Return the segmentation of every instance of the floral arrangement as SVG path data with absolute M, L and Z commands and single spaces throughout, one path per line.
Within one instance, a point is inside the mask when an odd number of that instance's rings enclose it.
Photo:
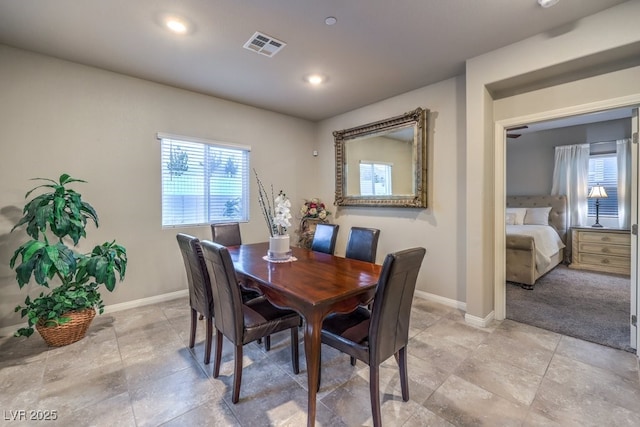
M 300 210 L 300 212 L 302 219 L 309 218 L 316 218 L 324 220 L 330 215 L 330 211 L 326 210 L 325 204 L 321 202 L 318 198 L 313 198 L 313 199 L 305 201 Z
M 291 204 L 285 193 L 281 190 L 275 198 L 272 185 L 271 187 L 270 198 L 255 169 L 254 170 L 258 186 L 258 200 L 260 208 L 269 230 L 270 236 L 281 235 L 286 235 L 287 228 L 291 226 L 290 220 L 292 216 L 290 212 Z

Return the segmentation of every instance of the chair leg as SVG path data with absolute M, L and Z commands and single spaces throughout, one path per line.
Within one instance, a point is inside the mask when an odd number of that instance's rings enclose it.
M 236 404 L 239 400 L 240 388 L 241 384 L 242 374 L 243 360 L 242 362 L 243 354 L 243 344 L 235 344 L 235 353 L 234 358 L 235 358 L 234 381 L 233 390 L 232 403 Z
M 191 322 L 190 335 L 189 348 L 193 348 L 195 343 L 195 339 L 197 324 L 197 312 L 195 309 L 191 308 Z
M 370 373 L 370 396 L 372 413 L 373 419 L 373 423 L 374 427 L 381 427 L 381 409 L 379 391 L 379 365 L 374 366 L 370 365 L 369 367 Z
M 216 350 L 215 355 L 214 366 L 213 377 L 218 379 L 220 366 L 222 350 L 223 340 L 223 334 L 216 327 Z
M 206 336 L 205 347 L 204 362 L 207 366 L 210 362 L 211 350 L 212 345 L 213 325 L 213 320 L 209 317 L 206 322 Z
M 204 315 L 202 314 L 200 314 L 199 319 L 199 320 L 203 320 L 204 319 Z
M 400 372 L 400 377 L 402 393 L 402 397 L 405 402 L 409 400 L 408 376 L 407 367 L 407 351 L 406 346 L 398 351 L 399 355 L 398 364 Z
M 292 365 L 294 374 L 299 374 L 299 349 L 298 330 L 297 326 L 296 327 L 291 328 L 291 353 Z
M 350 362 L 352 366 L 356 366 L 356 362 L 357 360 L 355 357 L 351 356 L 350 358 Z
M 266 336 L 265 338 L 264 336 L 264 341 L 265 351 L 269 351 L 271 345 L 270 336 Z

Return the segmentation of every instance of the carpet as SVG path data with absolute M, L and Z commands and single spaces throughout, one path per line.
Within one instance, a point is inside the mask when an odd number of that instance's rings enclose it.
M 570 269 L 566 266 L 560 265 L 538 280 L 533 290 L 526 290 L 514 283 L 506 282 L 506 318 L 588 341 L 631 352 L 629 316 L 630 310 L 630 278 L 626 276 Z

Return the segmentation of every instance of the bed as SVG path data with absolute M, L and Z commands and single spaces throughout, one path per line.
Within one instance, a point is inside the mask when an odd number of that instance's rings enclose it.
M 519 284 L 526 289 L 533 289 L 538 278 L 550 271 L 564 261 L 568 234 L 567 223 L 567 204 L 565 196 L 537 195 L 539 196 L 507 196 L 506 205 L 506 280 Z

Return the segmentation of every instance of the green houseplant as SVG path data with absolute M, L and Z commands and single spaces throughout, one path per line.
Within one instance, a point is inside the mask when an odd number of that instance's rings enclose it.
M 85 254 L 74 250 L 81 238 L 85 238 L 87 222 L 91 220 L 98 228 L 98 217 L 93 207 L 82 200 L 81 195 L 69 187 L 69 184 L 86 182 L 63 173 L 58 181 L 44 178 L 33 179 L 48 182 L 37 186 L 25 194 L 25 200 L 36 190 L 45 190 L 27 202 L 23 210 L 23 216 L 11 231 L 26 224 L 26 232 L 31 239 L 20 246 L 14 253 L 10 261 L 12 270 L 20 258 L 19 264 L 15 268 L 17 281 L 20 288 L 30 282 L 32 276 L 37 284 L 48 289 L 35 298 L 26 297 L 24 304 L 14 309 L 28 319 L 28 326 L 19 329 L 14 336 L 32 336 L 35 326 L 49 345 L 65 345 L 82 338 L 97 309 L 101 315 L 104 307 L 99 288 L 103 285 L 110 292 L 114 290 L 117 280 L 124 279 L 127 263 L 126 249 L 112 241 L 95 246 L 91 252 Z M 87 320 L 83 330 L 71 338 L 71 342 L 64 342 L 66 338 L 57 338 L 57 343 L 50 342 L 42 331 L 46 328 L 60 328 L 58 334 L 64 334 L 64 327 L 80 322 L 78 313 L 84 313 L 80 316 Z M 72 241 L 73 247 L 67 246 Z

